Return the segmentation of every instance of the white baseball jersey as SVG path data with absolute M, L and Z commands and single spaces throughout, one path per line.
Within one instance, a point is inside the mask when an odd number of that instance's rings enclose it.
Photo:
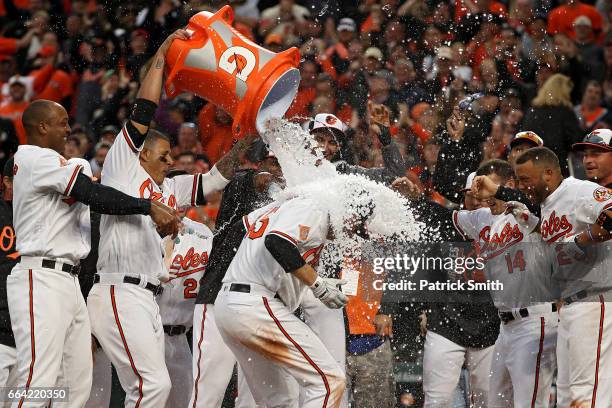
M 164 284 L 164 292 L 157 298 L 163 325 L 181 325 L 189 327 L 193 324 L 193 314 L 195 301 L 199 288 L 199 282 L 205 271 L 212 246 L 213 235 L 209 228 L 202 224 L 185 218 L 182 223 L 186 226 L 185 232 L 179 234 L 175 240 L 175 245 L 171 257 L 170 272 L 172 276 L 168 282 Z
M 89 208 L 76 202 L 73 198 L 69 197 L 78 173 L 82 171 L 85 161 L 68 161 L 53 150 L 31 145 L 20 145 L 14 157 L 13 203 L 15 232 L 17 237 L 16 248 L 22 256 L 44 257 L 77 264 L 88 255 L 90 248 L 90 231 L 81 229 L 82 217 L 89 216 Z
M 160 237 L 150 216 L 138 215 L 110 216 L 104 214 L 101 219 L 100 230 L 101 235 L 97 268 L 99 273 L 132 273 L 145 274 L 158 279 L 168 278 L 168 273 L 164 265 Z M 164 180 L 161 186 L 157 185 L 141 165 L 139 159 L 141 148 L 136 148 L 125 125 L 117 137 L 106 157 L 102 173 L 102 183 L 132 196 L 158 201 L 170 207 L 175 208 L 195 205 L 199 183 L 199 175 L 183 175 Z M 227 182 L 214 166 L 203 178 L 205 195 L 210 192 L 206 187 L 206 180 L 213 178 L 224 186 Z
M 575 255 L 569 255 L 564 248 L 564 244 L 559 244 L 563 239 L 586 231 L 588 227 L 596 222 L 602 211 L 612 208 L 612 190 L 589 181 L 580 180 L 570 177 L 563 180 L 557 189 L 545 199 L 541 206 L 541 233 L 543 240 L 549 244 L 556 272 L 556 277 L 562 285 L 562 297 L 567 297 L 573 295 L 582 290 L 589 289 L 601 292 L 612 289 L 612 259 L 609 255 L 609 243 L 589 247 L 589 252 L 593 255 L 585 260 L 575 259 Z
M 242 218 L 248 231 L 227 271 L 223 282 L 251 283 L 263 286 L 275 293 L 282 289 L 280 296 L 290 310 L 295 309 L 300 302 L 302 296 L 307 287 L 300 281 L 286 273 L 266 248 L 264 242 L 266 236 L 272 234 L 287 240 L 296 246 L 304 259 L 308 262 L 315 265 L 326 238 L 328 230 L 328 215 L 322 210 L 318 208 L 313 200 L 305 198 L 297 197 L 281 204 L 273 203 Z
M 461 210 L 453 212 L 453 221 L 457 230 L 466 238 L 470 238 L 476 243 L 479 255 L 485 260 L 486 266 L 485 270 L 487 279 L 496 280 L 503 283 L 503 290 L 491 291 L 491 295 L 497 308 L 504 311 L 509 311 L 513 308 L 521 308 L 537 303 L 554 301 L 557 297 L 552 282 L 551 264 L 546 254 L 546 248 L 538 234 L 533 233 L 517 222 L 513 215 L 493 215 L 489 208 L 482 208 L 472 211 Z

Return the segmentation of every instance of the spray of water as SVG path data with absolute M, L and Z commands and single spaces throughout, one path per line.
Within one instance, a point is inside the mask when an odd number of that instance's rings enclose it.
M 424 226 L 421 222 L 416 221 L 411 211 L 409 202 L 397 193 L 386 186 L 359 175 L 351 175 L 339 174 L 333 164 L 326 160 L 310 134 L 297 125 L 283 120 L 275 119 L 268 122 L 266 131 L 262 137 L 279 161 L 286 181 L 286 188 L 275 193 L 275 199 L 280 200 L 298 195 L 313 199 L 319 207 L 328 213 L 331 227 L 335 237 L 333 245 L 327 245 L 321 258 L 360 257 L 365 240 L 346 227 L 357 220 L 367 219 L 368 240 L 385 240 L 418 241 Z M 335 252 L 325 254 L 326 250 Z

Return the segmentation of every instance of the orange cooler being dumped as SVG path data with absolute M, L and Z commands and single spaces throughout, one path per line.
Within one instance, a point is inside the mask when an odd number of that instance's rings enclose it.
M 165 86 L 167 94 L 172 98 L 182 92 L 192 92 L 221 107 L 233 117 L 233 134 L 238 139 L 256 131 L 264 133 L 266 119 L 283 117 L 297 93 L 300 77 L 298 66 L 300 57 L 297 48 L 292 48 L 277 54 L 259 46 L 243 36 L 232 27 L 233 11 L 230 6 L 225 6 L 215 13 L 201 12 L 191 18 L 186 28 L 191 34 L 190 40 L 174 40 L 167 54 L 167 78 Z

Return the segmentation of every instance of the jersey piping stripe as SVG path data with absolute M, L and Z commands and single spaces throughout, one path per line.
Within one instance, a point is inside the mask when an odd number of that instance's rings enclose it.
M 596 361 L 595 370 L 595 379 L 592 397 L 591 408 L 594 408 L 596 405 L 596 400 L 598 384 L 599 368 L 601 349 L 602 340 L 603 336 L 603 331 L 605 315 L 605 304 L 604 300 L 603 295 L 600 295 L 599 298 L 601 306 L 600 307 L 600 314 L 599 333 L 598 340 Z
M 35 347 L 35 326 L 34 321 L 33 298 L 33 279 L 32 272 L 31 268 L 28 272 L 29 286 L 29 303 L 30 325 L 31 357 L 31 362 L 30 364 L 28 378 L 25 387 L 26 392 L 29 388 L 32 380 L 34 367 L 36 358 Z M 22 397 L 20 400 L 18 407 L 21 408 L 25 399 Z
M 78 173 L 82 170 L 83 166 L 79 165 L 74 169 L 74 170 L 67 186 L 65 190 L 63 195 L 68 197 L 70 193 L 73 185 Z
M 458 212 L 454 210 L 452 220 L 455 228 L 464 239 L 468 239 L 468 237 L 459 225 L 458 220 Z
M 192 206 L 196 206 L 196 200 L 197 194 L 196 194 L 198 187 L 198 183 L 199 175 L 195 174 L 197 175 L 192 176 L 194 177 L 192 191 L 191 200 L 191 204 Z
M 122 132 L 125 139 L 127 143 L 130 148 L 134 153 L 138 153 L 138 151 L 135 147 L 132 140 L 127 131 L 125 125 L 122 129 Z
M 110 293 L 112 306 L 115 319 L 122 341 L 123 345 L 125 349 L 132 368 L 139 381 L 139 397 L 135 405 L 135 408 L 138 408 L 143 397 L 143 380 L 136 367 L 131 354 L 125 338 L 118 314 L 117 309 L 115 297 L 115 285 L 110 285 Z
M 331 392 L 329 384 L 326 376 L 324 373 L 308 355 L 305 351 L 285 330 L 282 326 L 280 322 L 273 313 L 269 305 L 266 297 L 262 297 L 264 305 L 268 313 L 284 336 L 296 347 L 301 354 L 307 361 L 317 372 L 321 377 L 323 381 L 326 391 L 325 398 L 323 404 L 323 408 L 326 408 Z
M 275 230 L 271 231 L 270 230 L 270 234 L 274 234 L 286 239 L 287 240 L 291 242 L 293 244 L 297 246 L 298 244 L 298 243 L 294 238 L 287 234 L 283 232 Z
M 545 317 L 540 317 L 541 332 L 540 334 L 539 347 L 536 362 L 535 379 L 534 388 L 531 405 L 531 408 L 535 408 L 536 404 L 537 396 L 539 385 L 539 380 L 541 359 L 543 351 L 544 340 L 545 334 Z
M 201 345 L 203 340 L 204 328 L 205 321 L 206 317 L 207 306 L 205 303 L 203 306 L 203 312 L 201 321 L 200 338 L 198 342 L 198 349 L 197 370 L 197 374 L 194 383 L 194 397 L 193 401 L 192 408 L 195 408 L 197 404 L 198 392 L 199 387 L 198 386 L 199 381 L 200 377 L 200 365 L 202 354 L 202 350 Z

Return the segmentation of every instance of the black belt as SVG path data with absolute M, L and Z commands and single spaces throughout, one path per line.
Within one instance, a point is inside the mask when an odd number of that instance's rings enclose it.
M 164 325 L 163 328 L 165 333 L 169 335 L 170 336 L 174 336 L 183 334 L 187 331 L 186 326 L 182 325 Z
M 77 276 L 80 272 L 80 265 L 73 265 L 66 263 L 64 263 L 49 259 L 43 259 L 41 264 L 43 268 L 52 269 L 56 269 L 56 266 L 61 265 L 61 270 L 72 275 Z
M 247 284 L 233 283 L 231 285 L 230 283 L 229 291 L 245 293 L 250 293 L 250 285 Z M 281 299 L 279 295 L 277 293 L 274 297 L 277 299 Z
M 162 285 L 155 285 L 149 282 L 147 282 L 144 288 L 152 292 L 156 296 L 162 294 L 163 290 Z M 128 276 L 124 276 L 123 281 L 124 283 L 128 283 L 140 286 L 141 279 L 138 277 Z M 100 283 L 100 275 L 95 273 L 94 278 L 94 283 Z
M 583 299 L 589 296 L 589 293 L 585 290 L 581 290 L 583 291 L 578 292 L 575 294 L 570 296 L 563 299 L 564 304 L 568 305 Z
M 506 324 L 516 319 L 513 312 L 499 312 L 499 316 L 501 321 L 505 324 Z M 523 318 L 528 317 L 529 315 L 529 310 L 526 308 L 522 308 L 518 310 L 519 315 Z M 551 307 L 552 312 L 556 312 L 557 310 L 557 305 L 553 303 Z
M 229 291 L 245 293 L 250 293 L 250 285 L 246 284 L 232 283 L 230 286 Z

